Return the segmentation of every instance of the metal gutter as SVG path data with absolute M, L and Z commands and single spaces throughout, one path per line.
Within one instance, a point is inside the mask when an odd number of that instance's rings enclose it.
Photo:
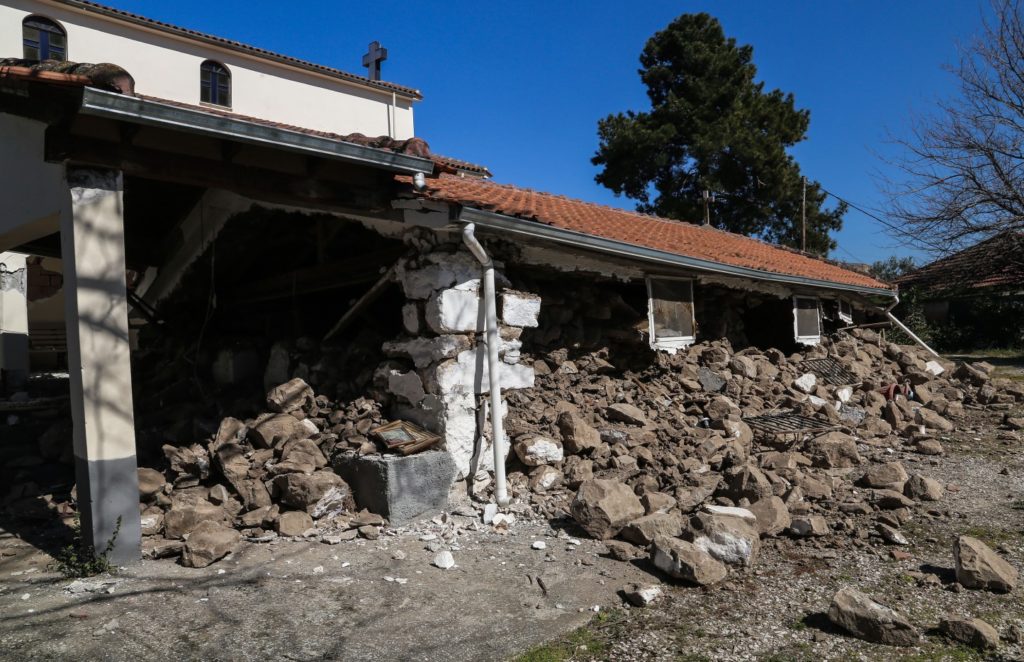
M 251 144 L 259 145 L 368 165 L 401 174 L 432 173 L 434 165 L 432 160 L 264 125 L 102 90 L 86 87 L 84 91 L 79 114 L 132 122 L 157 127 L 168 128 Z
M 853 292 L 869 295 L 878 295 L 895 298 L 898 292 L 889 289 L 865 287 L 724 264 L 702 259 L 689 257 L 556 227 L 484 210 L 468 207 L 462 207 L 459 220 L 479 226 L 580 247 L 649 262 L 765 281 Z

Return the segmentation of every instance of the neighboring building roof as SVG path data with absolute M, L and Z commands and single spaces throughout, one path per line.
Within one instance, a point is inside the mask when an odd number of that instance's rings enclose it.
M 650 216 L 532 190 L 494 183 L 476 178 L 443 176 L 427 180 L 424 195 L 429 198 L 533 221 L 565 230 L 694 259 L 703 262 L 740 268 L 768 275 L 777 274 L 818 283 L 835 284 L 845 289 L 855 289 L 891 291 L 894 287 L 871 277 L 801 253 L 744 236 L 704 226 Z
M 380 81 L 281 54 L 235 41 L 151 19 L 135 14 L 85 0 L 53 0 L 67 6 L 183 37 L 299 68 L 311 71 L 364 86 L 384 90 L 415 99 L 421 99 L 422 95 L 419 90 L 384 81 Z
M 1014 231 L 1005 231 L 956 253 L 928 264 L 896 279 L 896 283 L 902 288 L 916 287 L 935 294 L 976 293 L 980 290 L 1024 290 L 1024 232 Z

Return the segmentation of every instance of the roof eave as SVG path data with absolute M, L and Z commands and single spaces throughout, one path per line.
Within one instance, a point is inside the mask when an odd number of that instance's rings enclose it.
M 79 114 L 129 121 L 141 124 L 185 131 L 234 141 L 260 145 L 366 165 L 401 174 L 432 173 L 434 165 L 432 160 L 423 158 L 263 125 L 195 110 L 87 87 L 83 92 Z
M 459 218 L 463 221 L 471 222 L 483 227 L 581 247 L 609 254 L 627 257 L 647 262 L 686 268 L 744 278 L 817 288 L 852 292 L 865 295 L 883 296 L 893 298 L 897 296 L 897 290 L 861 286 L 724 264 L 708 260 L 684 256 L 669 252 L 555 227 L 538 222 L 471 207 L 462 206 Z

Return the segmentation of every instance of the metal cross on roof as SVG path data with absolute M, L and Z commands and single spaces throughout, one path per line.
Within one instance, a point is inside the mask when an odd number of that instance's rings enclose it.
M 387 49 L 380 46 L 379 41 L 372 41 L 368 47 L 368 52 L 362 57 L 362 65 L 368 68 L 370 80 L 381 80 L 381 62 L 387 59 Z

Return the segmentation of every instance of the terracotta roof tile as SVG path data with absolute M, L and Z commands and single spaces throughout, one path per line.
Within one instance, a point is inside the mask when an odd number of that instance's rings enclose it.
M 944 258 L 934 261 L 895 280 L 902 287 L 921 287 L 933 293 L 952 293 L 983 289 L 1006 290 L 1024 290 L 1024 232 L 1006 231 Z
M 443 176 L 436 179 L 428 179 L 425 195 L 431 198 L 535 221 L 559 228 L 692 258 L 768 272 L 825 281 L 841 285 L 892 290 L 892 286 L 865 275 L 807 255 L 748 237 L 708 227 L 650 216 L 560 196 L 473 178 Z

